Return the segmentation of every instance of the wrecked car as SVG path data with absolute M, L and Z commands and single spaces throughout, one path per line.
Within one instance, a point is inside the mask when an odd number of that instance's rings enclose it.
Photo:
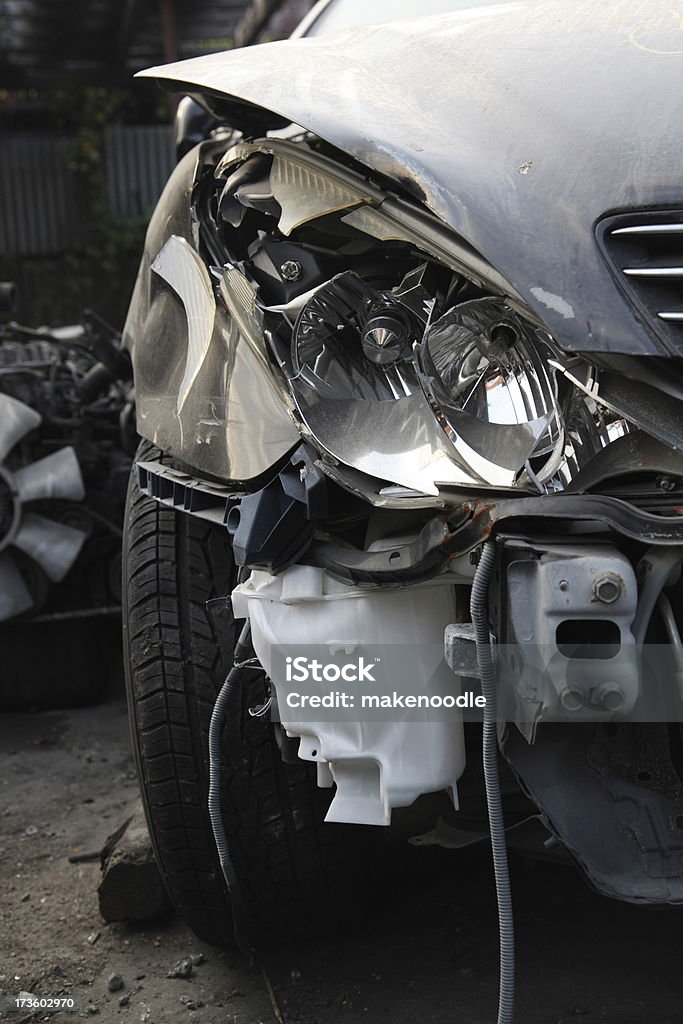
M 226 127 L 187 153 L 172 176 L 153 216 L 124 334 L 133 361 L 140 446 L 130 488 L 124 556 L 128 688 L 141 782 L 159 862 L 176 904 L 199 936 L 230 941 L 233 913 L 240 943 L 298 932 L 314 935 L 356 914 L 379 842 L 397 830 L 412 842 L 455 847 L 490 834 L 500 901 L 503 991 L 500 1020 L 511 1020 L 513 938 L 505 846 L 525 821 L 540 829 L 542 846 L 570 856 L 597 889 L 618 899 L 647 903 L 683 902 L 680 586 L 683 458 L 683 165 L 677 131 L 681 80 L 680 27 L 669 13 L 654 14 L 634 0 L 539 2 L 491 6 L 188 60 L 144 73 L 198 99 Z M 294 686 L 320 694 L 326 678 L 334 692 L 403 694 L 402 703 L 383 716 L 290 701 Z M 313 660 L 339 668 L 310 681 Z

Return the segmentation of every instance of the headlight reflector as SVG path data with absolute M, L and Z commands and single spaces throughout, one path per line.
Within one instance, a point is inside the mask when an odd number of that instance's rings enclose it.
M 546 336 L 507 306 L 503 299 L 492 297 L 464 302 L 452 308 L 430 326 L 425 335 L 420 356 L 425 385 L 435 410 L 455 447 L 482 478 L 491 484 L 510 485 L 510 474 L 517 475 L 526 468 L 528 475 L 540 481 L 548 480 L 557 470 L 563 446 L 563 431 L 554 372 L 546 363 L 552 353 Z

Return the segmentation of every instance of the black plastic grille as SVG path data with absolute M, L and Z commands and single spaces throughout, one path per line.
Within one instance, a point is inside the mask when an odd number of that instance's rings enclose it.
M 675 355 L 683 355 L 683 209 L 662 211 L 646 211 L 609 217 L 599 223 L 597 231 L 598 241 L 609 263 L 618 283 L 640 315 L 663 342 L 668 350 Z

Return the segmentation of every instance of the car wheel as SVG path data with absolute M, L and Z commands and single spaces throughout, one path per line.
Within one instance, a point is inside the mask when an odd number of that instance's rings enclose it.
M 229 595 L 237 579 L 227 530 L 162 505 L 140 492 L 133 470 L 127 500 L 123 568 L 124 654 L 132 736 L 144 805 L 159 867 L 176 908 L 199 938 L 219 945 L 233 942 L 230 905 L 213 838 L 208 811 L 208 732 L 214 701 L 230 667 L 239 629 L 227 601 L 216 614 L 207 611 L 207 601 Z M 251 939 L 258 944 L 298 934 L 317 935 L 357 917 L 361 891 L 353 865 L 368 873 L 359 848 L 370 838 L 365 829 L 323 823 L 330 793 L 317 787 L 314 767 L 304 762 L 284 764 L 271 722 L 248 714 L 249 708 L 264 702 L 265 680 L 262 671 L 246 671 L 241 696 L 225 722 L 222 746 L 222 811 Z M 137 455 L 141 461 L 164 460 L 159 450 L 144 442 Z

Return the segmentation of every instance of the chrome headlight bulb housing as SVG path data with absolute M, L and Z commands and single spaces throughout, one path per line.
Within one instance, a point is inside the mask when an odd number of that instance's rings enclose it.
M 542 485 L 555 474 L 563 458 L 564 432 L 554 370 L 547 364 L 552 352 L 548 337 L 510 308 L 503 299 L 492 297 L 467 301 L 450 309 L 428 328 L 419 352 L 422 381 L 436 415 L 455 448 L 477 474 L 491 484 L 503 484 L 524 471 L 531 482 Z

